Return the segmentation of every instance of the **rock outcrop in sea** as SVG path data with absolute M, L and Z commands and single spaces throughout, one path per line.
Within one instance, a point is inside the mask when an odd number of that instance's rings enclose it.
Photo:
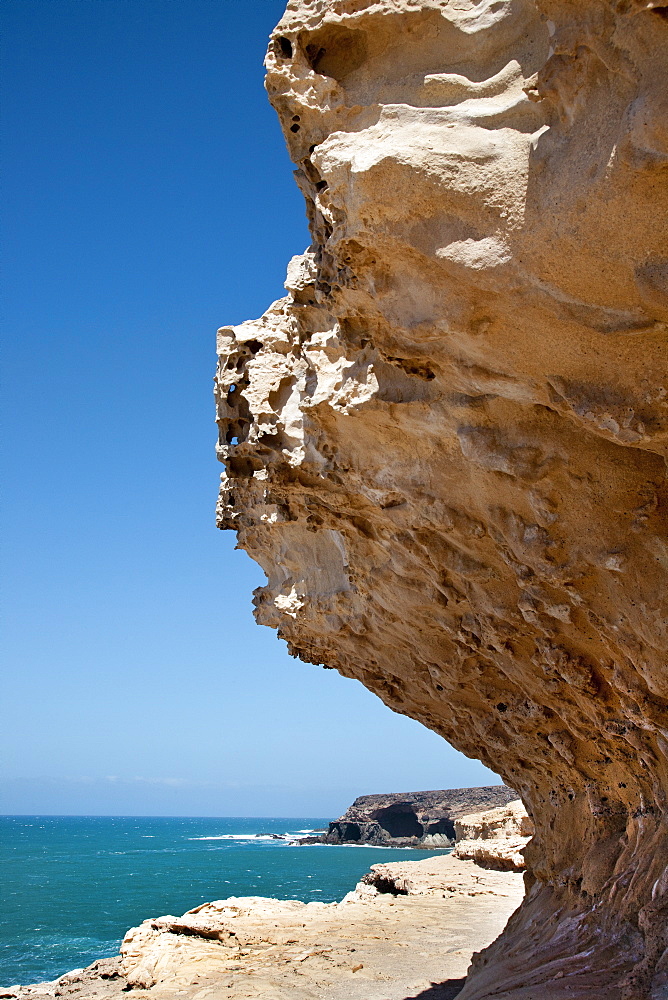
M 267 88 L 282 124 L 307 207 L 313 245 L 288 266 L 287 294 L 259 319 L 220 331 L 217 393 L 223 478 L 218 517 L 268 574 L 255 599 L 258 622 L 277 628 L 295 655 L 358 679 L 396 710 L 417 719 L 493 769 L 521 797 L 536 828 L 526 854 L 527 897 L 498 941 L 476 958 L 460 998 L 655 1000 L 668 991 L 668 547 L 666 490 L 668 279 L 668 7 L 646 0 L 292 0 L 269 45 Z
M 354 843 L 381 846 L 438 848 L 454 845 L 456 837 L 456 821 L 471 813 L 505 805 L 518 797 L 516 792 L 504 785 L 417 792 L 365 795 L 358 797 L 340 818 L 330 823 L 328 831 L 319 839 L 328 844 Z

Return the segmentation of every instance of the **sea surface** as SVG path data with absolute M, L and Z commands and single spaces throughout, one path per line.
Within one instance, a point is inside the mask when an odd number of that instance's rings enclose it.
M 117 953 L 124 931 L 147 918 L 168 914 L 179 915 L 201 903 L 234 895 L 254 895 L 327 902 L 340 900 L 375 862 L 414 859 L 439 852 L 351 846 L 295 845 L 271 835 L 297 834 L 328 827 L 324 818 L 181 818 L 0 816 L 0 987 L 51 980 L 68 971 Z

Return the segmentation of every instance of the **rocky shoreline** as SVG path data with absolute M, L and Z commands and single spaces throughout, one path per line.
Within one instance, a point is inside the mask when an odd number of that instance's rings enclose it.
M 106 1000 L 128 995 L 161 1000 L 178 997 L 194 1000 L 224 996 L 232 1000 L 271 996 L 273 1000 L 312 1000 L 316 990 L 331 1000 L 402 1000 L 408 996 L 454 997 L 462 986 L 473 954 L 488 945 L 500 932 L 523 897 L 522 875 L 515 872 L 498 872 L 447 855 L 427 860 L 378 866 L 340 903 L 305 903 L 254 897 L 235 898 L 209 903 L 178 918 L 166 917 L 146 921 L 126 934 L 120 957 L 102 960 L 85 969 L 67 974 L 54 982 L 2 991 L 0 996 L 13 1000 L 65 997 L 75 1000 Z M 430 992 L 436 983 L 444 986 L 440 994 Z
M 51 982 L 0 990 L 3 1000 L 65 997 L 71 1000 L 109 1000 L 129 994 L 159 1000 L 213 1000 L 269 997 L 273 1000 L 310 1000 L 323 995 L 330 1000 L 452 1000 L 461 990 L 472 957 L 496 938 L 523 897 L 523 878 L 519 870 L 507 870 L 508 847 L 519 839 L 525 814 L 517 802 L 463 818 L 458 827 L 468 835 L 459 845 L 478 844 L 479 857 L 473 859 L 456 851 L 420 860 L 376 865 L 341 902 L 329 904 L 253 897 L 235 897 L 204 904 L 178 917 L 168 916 L 147 920 L 126 933 L 119 956 L 101 960 Z
M 354 843 L 381 846 L 432 848 L 446 848 L 454 845 L 456 838 L 456 821 L 469 814 L 505 805 L 517 798 L 517 793 L 505 785 L 476 787 L 416 792 L 366 795 L 358 797 L 342 816 L 330 823 L 328 831 L 321 837 L 310 839 L 312 843 L 320 842 L 330 844 Z

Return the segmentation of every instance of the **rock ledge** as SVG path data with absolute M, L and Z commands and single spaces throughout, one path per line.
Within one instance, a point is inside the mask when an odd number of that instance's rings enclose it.
M 56 1000 L 117 1000 L 130 995 L 153 1000 L 243 1000 L 269 997 L 273 1000 L 313 1000 L 314 996 L 325 996 L 329 1000 L 399 1000 L 433 990 L 433 983 L 442 983 L 441 1000 L 453 997 L 460 989 L 473 952 L 486 946 L 501 929 L 522 898 L 522 875 L 486 870 L 471 862 L 440 855 L 416 862 L 378 865 L 342 902 L 327 904 L 255 897 L 231 898 L 204 904 L 178 917 L 168 916 L 147 920 L 126 934 L 119 958 L 105 960 L 49 983 L 11 989 L 1 994 L 11 1000 Z

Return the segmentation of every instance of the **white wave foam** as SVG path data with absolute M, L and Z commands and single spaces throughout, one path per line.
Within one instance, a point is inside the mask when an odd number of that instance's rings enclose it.
M 191 841 L 211 841 L 215 840 L 252 841 L 268 841 L 277 839 L 271 835 L 251 834 L 224 834 L 226 835 L 204 836 L 186 838 Z

